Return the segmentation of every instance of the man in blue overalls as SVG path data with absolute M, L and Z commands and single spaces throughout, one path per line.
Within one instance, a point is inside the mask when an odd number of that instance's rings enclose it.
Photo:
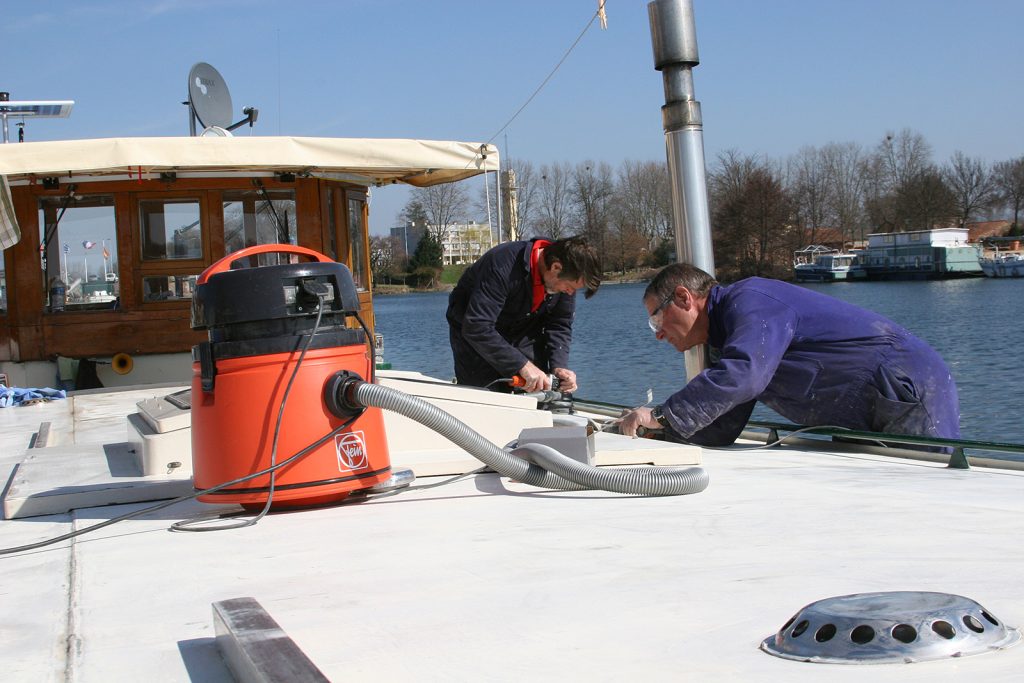
M 550 373 L 560 379 L 560 391 L 571 392 L 577 388 L 575 373 L 568 367 L 576 289 L 586 288 L 586 298 L 590 298 L 599 287 L 602 273 L 600 260 L 595 251 L 581 236 L 554 241 L 539 238 L 527 241 L 506 242 L 491 249 L 465 271 L 450 296 L 447 315 L 457 381 L 462 384 L 508 391 L 508 386 L 493 384 L 497 379 L 521 377 L 524 391 L 551 389 Z
M 638 426 L 666 430 L 666 438 L 711 446 L 729 445 L 739 436 L 758 400 L 797 424 L 899 434 L 959 438 L 959 407 L 955 383 L 945 362 L 928 344 L 883 316 L 808 289 L 773 280 L 751 278 L 722 287 L 708 274 L 688 264 L 673 264 L 660 271 L 645 291 L 644 303 L 657 339 L 666 341 L 682 352 L 704 342 L 720 351 L 721 357 L 660 406 L 636 408 L 621 420 L 621 433 L 635 435 Z

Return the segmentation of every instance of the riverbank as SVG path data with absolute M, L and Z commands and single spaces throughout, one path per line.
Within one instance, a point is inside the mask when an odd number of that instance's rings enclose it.
M 413 287 L 402 284 L 375 284 L 372 291 L 375 296 L 379 296 L 415 293 L 448 292 L 453 289 L 454 283 L 443 282 L 433 287 Z M 637 269 L 624 272 L 604 273 L 602 280 L 602 285 L 624 284 L 631 284 L 650 281 L 658 269 Z

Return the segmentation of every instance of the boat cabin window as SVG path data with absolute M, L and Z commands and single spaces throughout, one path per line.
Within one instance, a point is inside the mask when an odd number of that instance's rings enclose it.
M 364 213 L 365 203 L 360 199 L 348 199 L 348 221 L 350 234 L 352 273 L 357 289 L 365 291 L 369 289 L 369 273 L 368 256 L 365 249 L 365 228 Z
M 114 200 L 112 195 L 84 196 L 70 194 L 57 197 L 43 197 L 39 199 L 39 222 L 41 234 L 40 255 L 43 274 L 43 297 L 45 306 L 52 312 L 65 309 L 84 310 L 108 310 L 114 307 L 120 294 Z
M 370 286 L 370 272 L 368 254 L 365 247 L 366 241 L 366 199 L 363 193 L 332 186 L 327 193 L 326 213 L 328 218 L 325 245 L 328 255 L 339 262 L 350 264 L 350 268 L 357 291 L 368 291 Z
M 203 258 L 202 239 L 202 231 L 199 199 L 185 199 L 164 200 L 140 200 L 139 204 L 142 239 L 142 256 L 145 261 L 171 259 L 199 259 Z
M 210 249 L 205 223 L 205 200 L 199 196 L 156 197 L 150 193 L 137 197 L 137 212 L 139 223 L 141 260 L 138 265 L 138 281 L 141 285 L 142 303 L 155 303 L 190 299 L 197 275 L 204 269 Z
M 246 191 L 226 191 L 222 193 L 223 209 L 224 241 L 225 254 L 231 253 L 246 247 L 272 243 L 297 244 L 295 192 L 291 190 L 277 191 L 250 190 Z M 274 265 L 287 262 L 289 257 L 281 254 L 262 254 L 257 257 L 259 266 Z
M 143 298 L 145 302 L 168 301 L 191 299 L 196 285 L 197 275 L 180 275 L 156 276 L 144 276 L 142 280 L 143 288 Z

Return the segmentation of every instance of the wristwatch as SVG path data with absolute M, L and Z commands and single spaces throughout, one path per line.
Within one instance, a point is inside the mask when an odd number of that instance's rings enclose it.
M 651 417 L 659 423 L 662 428 L 669 428 L 670 424 L 664 414 L 662 405 L 658 405 L 651 409 Z

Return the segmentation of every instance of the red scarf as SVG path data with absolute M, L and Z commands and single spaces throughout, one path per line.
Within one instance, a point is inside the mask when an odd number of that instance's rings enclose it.
M 533 295 L 531 312 L 537 311 L 546 296 L 546 292 L 539 265 L 539 261 L 540 251 L 552 243 L 550 241 L 542 240 L 537 240 L 533 245 L 531 255 L 531 268 L 533 287 Z

